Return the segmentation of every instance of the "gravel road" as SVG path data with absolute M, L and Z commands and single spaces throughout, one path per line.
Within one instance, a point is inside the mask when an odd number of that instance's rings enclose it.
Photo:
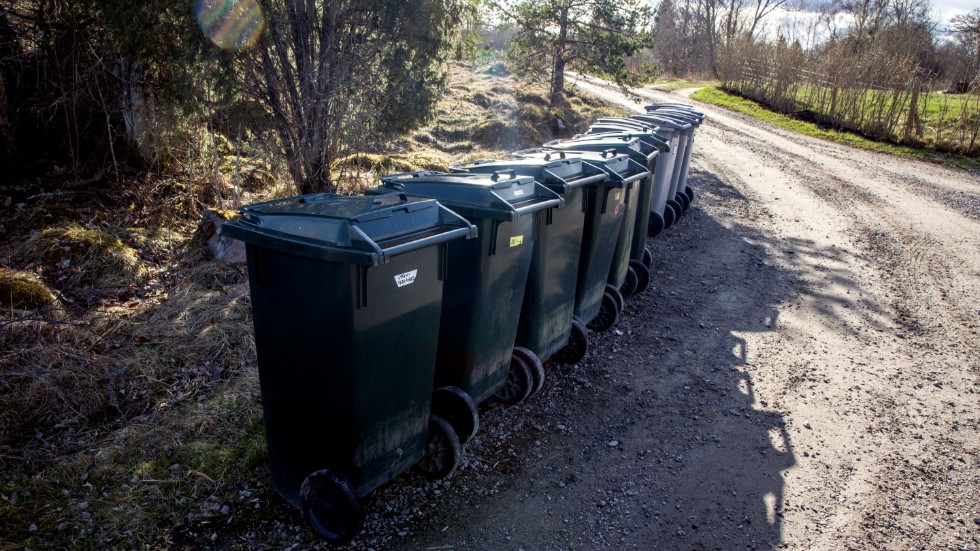
M 352 547 L 363 549 L 447 550 L 646 549 L 979 549 L 980 538 L 980 176 L 960 170 L 863 151 L 800 136 L 700 103 L 710 120 L 699 132 L 691 168 L 696 204 L 681 222 L 650 243 L 656 263 L 652 288 L 630 302 L 616 330 L 594 337 L 592 352 L 578 367 L 550 366 L 546 389 L 524 406 L 483 408 L 481 433 L 468 447 L 462 468 L 444 483 L 430 484 L 407 474 L 369 498 L 367 527 Z M 577 85 L 634 110 L 642 106 L 591 80 Z M 678 97 L 645 91 L 646 100 Z

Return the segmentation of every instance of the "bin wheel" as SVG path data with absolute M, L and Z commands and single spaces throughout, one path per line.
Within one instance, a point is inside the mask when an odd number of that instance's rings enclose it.
M 502 387 L 495 393 L 495 398 L 502 403 L 508 405 L 512 405 L 520 402 L 526 399 L 532 392 L 534 385 L 534 378 L 531 367 L 526 364 L 523 359 L 512 354 L 509 372 L 507 379 Z
M 558 362 L 568 365 L 572 365 L 576 364 L 584 358 L 588 351 L 589 347 L 588 331 L 584 324 L 577 319 L 573 319 L 571 331 L 566 345 L 556 353 L 555 358 Z
M 533 385 L 529 397 L 533 396 L 539 393 L 543 387 L 546 377 L 545 369 L 541 360 L 534 352 L 529 349 L 522 347 L 515 347 L 512 354 L 519 357 L 529 368 L 531 372 Z
M 675 200 L 679 202 L 682 208 L 685 213 L 689 210 L 690 206 L 690 200 L 685 193 L 681 192 L 676 195 Z
M 647 267 L 648 271 L 652 269 L 653 261 L 652 254 L 651 250 L 647 247 L 645 247 L 643 252 L 642 263 Z
M 620 310 L 619 303 L 614 296 L 613 292 L 607 291 L 603 294 L 599 312 L 593 320 L 588 324 L 588 328 L 596 331 L 603 332 L 611 328 L 618 320 Z M 618 291 L 615 291 L 615 295 L 618 295 Z
M 674 222 L 679 221 L 683 213 L 683 207 L 676 199 L 672 199 L 667 201 L 667 205 L 674 209 Z
M 685 186 L 685 188 L 684 192 L 687 196 L 691 203 L 693 204 L 695 197 L 695 193 L 693 189 L 689 186 Z
M 473 438 L 479 429 L 479 419 L 477 407 L 475 403 L 468 393 L 454 386 L 444 386 L 434 390 L 432 394 L 432 412 L 449 422 L 456 433 L 461 444 L 465 444 Z
M 606 291 L 612 295 L 617 305 L 617 311 L 622 312 L 625 307 L 625 300 L 623 296 L 616 287 L 612 285 L 607 283 L 605 287 Z
M 432 479 L 441 479 L 450 475 L 457 467 L 461 459 L 462 449 L 458 436 L 450 423 L 438 415 L 432 414 L 429 419 L 428 430 L 428 438 L 425 453 L 417 465 L 418 470 L 426 477 Z
M 637 285 L 634 292 L 634 296 L 644 292 L 650 284 L 650 271 L 642 261 L 630 259 L 630 265 L 637 275 Z
M 666 229 L 672 226 L 676 220 L 677 216 L 672 206 L 669 203 L 665 205 L 664 212 L 664 228 Z
M 304 517 L 317 534 L 332 544 L 341 544 L 349 542 L 360 531 L 363 521 L 363 513 L 360 500 L 349 481 L 328 469 L 324 469 L 315 472 L 306 477 L 300 488 L 301 507 Z
M 648 237 L 655 237 L 661 233 L 665 227 L 665 222 L 664 218 L 660 213 L 654 212 L 650 212 L 648 224 Z
M 638 286 L 638 276 L 632 264 L 634 261 L 631 260 L 629 265 L 622 285 L 619 290 L 624 299 L 627 299 L 631 297 L 636 293 Z

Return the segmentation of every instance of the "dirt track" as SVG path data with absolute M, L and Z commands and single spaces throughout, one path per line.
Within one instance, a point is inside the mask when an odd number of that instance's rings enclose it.
M 616 331 L 596 337 L 591 355 L 574 369 L 551 366 L 549 386 L 526 407 L 484 411 L 484 433 L 470 445 L 466 464 L 444 487 L 429 488 L 403 511 L 404 530 L 372 538 L 371 521 L 359 545 L 403 549 L 979 549 L 980 537 L 980 176 L 958 170 L 866 152 L 799 136 L 711 106 L 699 105 L 711 118 L 698 134 L 692 166 L 696 205 L 677 225 L 650 242 L 656 261 L 654 286 L 630 304 Z M 636 109 L 642 108 L 609 89 L 579 82 L 580 87 Z M 678 97 L 649 92 L 649 98 Z

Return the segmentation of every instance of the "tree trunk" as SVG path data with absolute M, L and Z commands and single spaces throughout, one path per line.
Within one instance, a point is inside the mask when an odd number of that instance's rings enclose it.
M 569 7 L 564 5 L 561 9 L 561 15 L 558 42 L 554 58 L 549 105 L 550 108 L 555 108 L 560 104 L 563 97 L 564 89 L 564 74 L 566 61 L 565 56 L 565 48 L 567 41 L 568 23 Z

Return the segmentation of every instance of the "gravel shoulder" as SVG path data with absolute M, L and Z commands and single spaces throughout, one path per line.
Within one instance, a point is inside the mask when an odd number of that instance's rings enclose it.
M 484 433 L 468 447 L 466 466 L 394 536 L 373 543 L 397 549 L 757 549 L 977 549 L 980 545 L 980 351 L 980 228 L 977 215 L 980 175 L 941 166 L 861 151 L 792 134 L 707 105 L 698 105 L 710 118 L 698 135 L 692 165 L 696 204 L 680 223 L 649 243 L 656 261 L 652 289 L 632 301 L 615 332 L 594 336 L 593 349 L 583 363 L 570 369 L 550 364 L 548 387 L 527 406 L 484 411 Z M 631 109 L 643 108 L 608 87 L 580 80 L 577 86 Z M 644 100 L 677 97 L 644 91 Z

